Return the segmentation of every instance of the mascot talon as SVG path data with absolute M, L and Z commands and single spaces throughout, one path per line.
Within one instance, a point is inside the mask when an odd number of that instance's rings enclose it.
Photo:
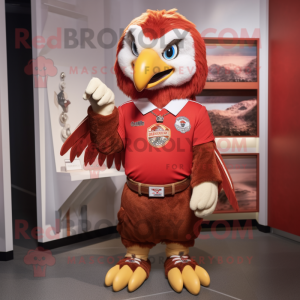
M 116 292 L 121 290 L 127 286 L 130 279 L 133 274 L 133 272 L 131 268 L 127 265 L 124 265 L 116 275 L 113 281 L 113 290 Z
M 177 268 L 172 268 L 168 273 L 167 277 L 170 284 L 174 291 L 178 292 L 178 293 L 182 291 L 183 287 L 183 280 L 182 275 L 179 269 L 176 267 Z
M 135 290 L 141 286 L 143 282 L 147 279 L 147 274 L 145 270 L 143 268 L 139 267 L 134 271 L 134 272 L 128 284 L 128 291 L 131 292 L 135 291 Z
M 195 269 L 195 273 L 196 273 L 200 281 L 201 285 L 206 287 L 210 285 L 210 277 L 206 270 L 203 268 L 197 265 Z
M 114 279 L 119 271 L 120 267 L 119 265 L 116 265 L 108 271 L 105 278 L 105 285 L 107 286 L 111 286 L 113 283 Z
M 151 267 L 148 255 L 150 249 L 160 243 L 167 243 L 165 269 L 165 275 L 175 292 L 181 292 L 184 286 L 193 294 L 199 294 L 200 285 L 207 286 L 211 283 L 208 273 L 188 256 L 189 247 L 193 247 L 199 232 L 195 232 L 195 228 L 201 228 L 202 219 L 214 212 L 218 199 L 218 193 L 223 189 L 232 208 L 238 212 L 238 205 L 231 176 L 217 148 L 209 116 L 206 108 L 196 101 L 196 95 L 199 95 L 205 86 L 208 73 L 205 42 L 194 24 L 178 13 L 176 9 L 157 11 L 150 10 L 133 20 L 125 29 L 118 43 L 114 71 L 119 89 L 132 100 L 115 107 L 115 97 L 113 91 L 97 78 L 91 79 L 82 97 L 90 103 L 87 116 L 65 142 L 61 149 L 61 155 L 65 155 L 70 149 L 70 162 L 84 153 L 84 165 L 91 164 L 97 159 L 101 167 L 106 159 L 107 168 L 114 166 L 119 171 L 123 165 L 127 178 L 122 194 L 117 227 L 123 244 L 127 249 L 127 254 L 117 265 L 109 270 L 104 283 L 116 292 L 128 286 L 130 292 L 136 290 L 148 278 Z M 181 224 L 178 228 L 174 224 Z
M 183 281 L 184 285 L 191 294 L 197 295 L 200 291 L 200 281 L 198 277 L 193 268 L 189 265 L 186 265 L 182 271 L 182 273 Z
M 128 286 L 128 291 L 132 292 L 139 288 L 148 277 L 151 269 L 151 264 L 149 260 L 145 261 L 141 259 L 135 257 L 135 255 L 132 255 L 132 258 L 125 257 L 125 258 L 119 261 L 117 265 L 110 269 L 107 273 L 105 279 L 105 286 L 113 286 L 113 290 L 116 292 L 121 290 Z
M 195 260 L 191 259 L 189 255 L 173 255 L 168 257 L 164 264 L 165 270 L 165 274 L 172 288 L 177 292 L 181 292 L 184 285 L 188 291 L 192 294 L 197 295 L 200 291 L 200 284 L 207 287 L 210 283 L 210 278 L 208 274 L 202 267 L 198 266 Z

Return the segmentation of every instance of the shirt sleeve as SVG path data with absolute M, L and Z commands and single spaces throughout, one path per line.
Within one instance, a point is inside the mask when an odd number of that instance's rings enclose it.
M 212 127 L 208 113 L 205 107 L 201 106 L 200 110 L 197 115 L 195 125 L 193 140 L 193 146 L 194 146 L 210 142 L 214 140 L 214 136 L 213 132 Z

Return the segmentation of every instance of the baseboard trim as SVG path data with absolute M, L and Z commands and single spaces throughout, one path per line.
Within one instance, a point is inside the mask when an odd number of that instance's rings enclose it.
M 116 226 L 112 226 L 110 227 L 104 228 L 92 231 L 79 234 L 72 236 L 67 237 L 52 241 L 51 241 L 44 243 L 38 242 L 38 246 L 49 250 L 61 247 L 66 246 L 80 242 L 89 240 L 111 234 L 117 233 Z
M 13 260 L 14 256 L 13 253 L 13 249 L 12 251 L 4 252 L 0 252 L 0 261 L 8 261 Z
M 282 237 L 293 240 L 293 241 L 300 242 L 300 236 L 295 235 L 278 229 L 272 228 L 271 232 L 276 235 L 282 236 Z
M 260 224 L 256 221 L 256 226 L 258 230 L 264 233 L 271 233 L 271 228 L 269 226 L 265 226 Z

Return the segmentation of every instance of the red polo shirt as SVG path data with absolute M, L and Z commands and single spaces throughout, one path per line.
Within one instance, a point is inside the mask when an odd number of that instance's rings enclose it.
M 184 99 L 176 100 L 172 100 L 167 106 L 160 110 L 146 99 L 140 99 L 138 100 L 125 103 L 119 107 L 119 125 L 118 132 L 123 141 L 125 149 L 125 172 L 128 177 L 138 182 L 158 185 L 172 183 L 182 180 L 189 176 L 191 173 L 193 154 L 193 146 L 209 142 L 214 140 L 213 132 L 209 117 L 205 107 L 194 101 Z M 159 115 L 165 115 L 162 123 L 158 123 L 154 114 Z

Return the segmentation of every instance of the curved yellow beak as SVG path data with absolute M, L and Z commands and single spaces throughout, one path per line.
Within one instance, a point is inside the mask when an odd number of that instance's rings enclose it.
M 155 50 L 151 49 L 144 49 L 139 55 L 137 59 L 133 63 L 133 69 L 134 71 L 133 76 L 134 82 L 136 89 L 140 92 L 146 88 L 150 88 L 155 86 L 168 78 L 172 75 L 174 71 L 172 67 L 165 63 L 159 56 Z

